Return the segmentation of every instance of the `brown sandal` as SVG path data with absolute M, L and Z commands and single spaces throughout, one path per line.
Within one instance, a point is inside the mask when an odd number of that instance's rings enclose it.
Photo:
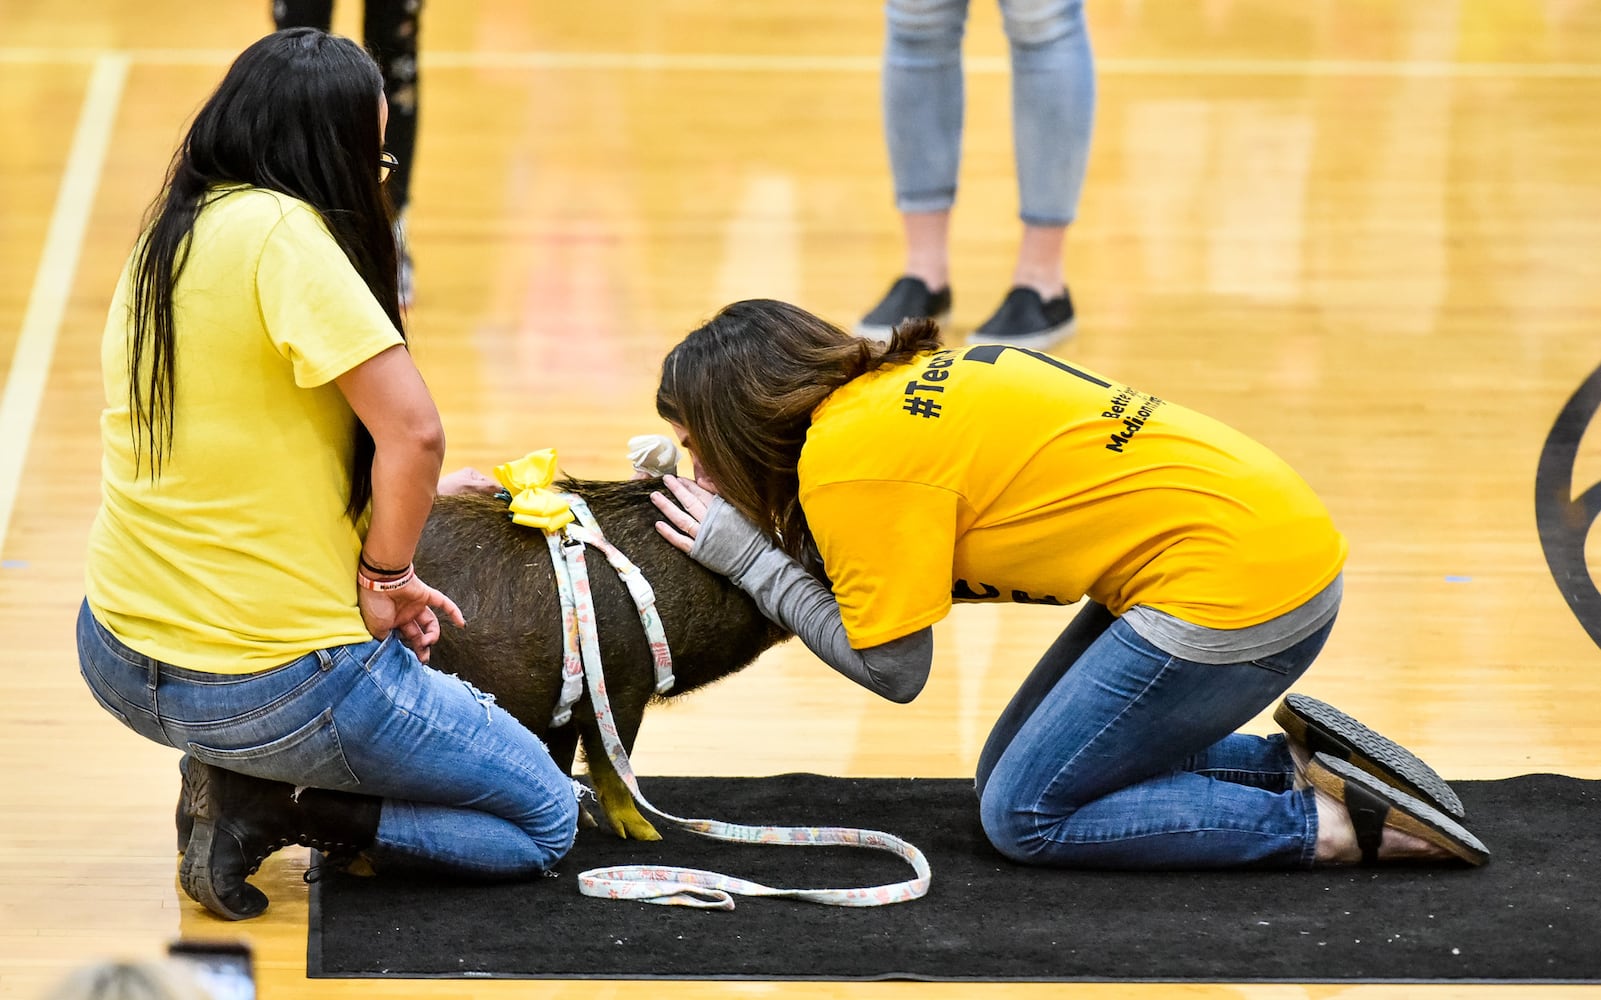
M 1392 786 L 1350 763 L 1323 753 L 1316 753 L 1307 767 L 1306 775 L 1315 788 L 1334 797 L 1345 806 L 1353 824 L 1364 864 L 1376 864 L 1384 829 L 1392 827 L 1447 851 L 1460 860 L 1475 866 L 1486 864 L 1490 855 L 1489 849 L 1471 833 L 1442 811 Z

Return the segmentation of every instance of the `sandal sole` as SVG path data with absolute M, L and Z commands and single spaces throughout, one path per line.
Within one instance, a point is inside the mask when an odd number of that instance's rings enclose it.
M 1459 796 L 1435 770 L 1411 752 L 1330 705 L 1304 694 L 1286 695 L 1275 712 L 1274 720 L 1291 738 L 1301 743 L 1313 754 L 1322 753 L 1350 763 L 1458 820 L 1466 815 Z
M 1412 796 L 1349 762 L 1321 753 L 1315 755 L 1306 775 L 1314 786 L 1345 803 L 1347 785 L 1356 785 L 1389 803 L 1390 811 L 1385 820 L 1385 825 L 1417 837 L 1448 851 L 1457 858 L 1473 866 L 1482 866 L 1488 862 L 1491 852 L 1481 841 L 1454 819 L 1426 802 Z

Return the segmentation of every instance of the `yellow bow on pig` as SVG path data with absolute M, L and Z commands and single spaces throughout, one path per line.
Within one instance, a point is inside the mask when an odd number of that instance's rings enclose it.
M 554 448 L 532 452 L 520 459 L 497 466 L 493 471 L 495 478 L 512 496 L 510 507 L 513 521 L 520 525 L 542 529 L 547 532 L 556 532 L 575 519 L 566 500 L 560 494 L 549 488 L 555 477 L 557 460 Z

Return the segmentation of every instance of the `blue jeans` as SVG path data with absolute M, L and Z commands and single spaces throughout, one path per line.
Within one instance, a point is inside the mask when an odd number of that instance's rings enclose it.
M 1313 791 L 1293 789 L 1293 764 L 1284 735 L 1261 737 L 1234 732 L 1287 690 L 1312 663 L 1332 628 L 1332 622 L 1283 652 L 1251 662 L 1223 665 L 1195 663 L 1160 651 L 1099 605 L 1090 603 L 1050 649 L 1002 715 L 980 755 L 977 779 L 982 824 L 994 847 L 1015 861 L 1052 866 L 1136 869 L 1187 869 L 1241 867 L 1310 867 L 1316 854 L 1317 817 Z
M 125 646 L 94 618 L 85 601 L 78 620 L 77 635 L 81 673 L 100 705 L 135 733 L 217 767 L 292 784 L 357 792 L 383 798 L 376 842 L 367 850 L 376 865 L 396 864 L 482 878 L 519 877 L 549 868 L 567 852 L 575 837 L 578 808 L 571 779 L 554 763 L 542 742 L 490 698 L 459 679 L 426 667 L 396 637 L 320 650 L 273 669 L 238 676 L 199 672 L 160 663 Z
M 1080 0 L 999 0 L 1011 54 L 1013 136 L 1022 221 L 1035 226 L 1060 226 L 1073 222 L 1087 167 L 1096 96 L 1093 58 Z M 964 110 L 964 85 L 961 51 L 969 0 L 887 0 L 888 25 L 883 90 L 885 127 L 898 207 L 902 212 L 936 212 L 951 209 L 956 193 Z

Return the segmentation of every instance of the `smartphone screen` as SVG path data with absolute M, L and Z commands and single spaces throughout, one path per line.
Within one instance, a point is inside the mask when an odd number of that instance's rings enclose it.
M 252 953 L 249 945 L 241 941 L 210 941 L 183 939 L 169 944 L 168 953 L 170 957 L 185 964 L 214 1000 L 257 1000 Z

